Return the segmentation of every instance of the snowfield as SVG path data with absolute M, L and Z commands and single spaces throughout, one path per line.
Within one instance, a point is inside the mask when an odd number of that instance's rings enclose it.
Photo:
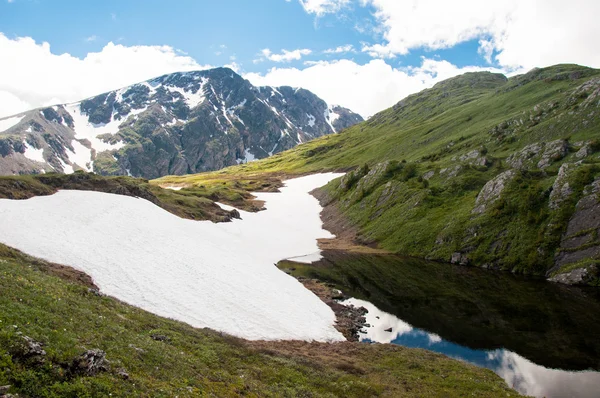
M 0 241 L 31 255 L 76 268 L 90 275 L 103 292 L 156 314 L 186 322 L 197 327 L 207 327 L 248 339 L 294 339 L 328 341 L 343 341 L 343 337 L 333 326 L 336 317 L 330 308 L 293 278 L 277 269 L 274 264 L 282 259 L 318 252 L 316 239 L 333 237 L 322 228 L 319 203 L 308 192 L 341 175 L 329 173 L 288 180 L 280 193 L 258 193 L 258 198 L 265 201 L 267 210 L 257 213 L 242 212 L 242 220 L 220 224 L 182 219 L 143 199 L 104 193 L 83 191 L 61 191 L 53 195 L 22 200 L 0 199 Z

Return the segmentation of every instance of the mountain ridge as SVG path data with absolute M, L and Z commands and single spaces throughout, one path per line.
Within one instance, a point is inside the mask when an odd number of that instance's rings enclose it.
M 507 78 L 484 72 L 461 75 L 399 101 L 396 105 L 339 134 L 320 138 L 264 160 L 223 170 L 218 175 L 238 176 L 275 173 L 303 173 L 332 170 L 351 170 L 345 177 L 323 188 L 326 198 L 322 204 L 333 207 L 359 231 L 358 242 L 372 243 L 391 252 L 439 261 L 473 265 L 544 277 L 558 282 L 597 285 L 600 281 L 599 199 L 600 193 L 600 70 L 574 65 L 563 64 L 545 68 L 536 68 L 522 75 Z M 208 180 L 208 176 L 163 177 L 155 183 L 186 184 L 191 187 Z
M 36 173 L 57 171 L 69 173 L 77 170 L 92 171 L 105 175 L 131 175 L 153 178 L 168 174 L 181 174 L 212 170 L 269 156 L 316 137 L 337 132 L 363 119 L 344 107 L 329 105 L 308 90 L 288 87 L 256 87 L 227 67 L 199 71 L 171 73 L 72 103 L 34 109 L 0 120 L 0 174 Z

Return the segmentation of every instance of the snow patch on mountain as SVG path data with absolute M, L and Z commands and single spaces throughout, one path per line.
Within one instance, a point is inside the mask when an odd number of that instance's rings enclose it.
M 90 275 L 104 293 L 157 314 L 186 322 L 196 327 L 208 327 L 247 339 L 290 339 L 328 341 L 344 341 L 343 336 L 334 328 L 335 316 L 330 308 L 295 279 L 276 268 L 273 264 L 284 258 L 297 257 L 318 251 L 317 239 L 333 237 L 322 226 L 319 214 L 322 209 L 317 200 L 307 193 L 341 174 L 326 173 L 287 180 L 280 193 L 257 193 L 258 200 L 265 200 L 267 210 L 256 213 L 244 213 L 244 219 L 228 223 L 216 223 L 182 219 L 143 199 L 97 192 L 77 191 L 61 191 L 53 195 L 21 200 L 0 199 L 0 241 L 34 256 L 76 268 Z
M 43 149 L 41 148 L 37 149 L 30 145 L 26 142 L 23 142 L 24 145 L 26 149 L 25 148 L 24 156 L 29 159 L 35 161 L 43 163 L 45 163 L 45 160 L 43 156 Z
M 70 162 L 73 166 L 75 164 L 86 171 L 93 171 L 92 153 L 91 149 L 87 148 L 78 141 L 74 139 L 71 143 L 72 148 L 73 146 L 73 151 L 67 148 L 67 154 Z
M 175 86 L 167 85 L 164 86 L 168 91 L 180 93 L 183 97 L 185 102 L 190 108 L 194 108 L 204 102 L 205 98 L 204 91 L 204 87 L 208 81 L 204 78 L 201 83 L 200 88 L 195 91 L 189 87 L 184 88 Z
M 94 149 L 98 152 L 113 150 L 117 150 L 125 146 L 124 142 L 120 141 L 114 144 L 109 143 L 97 138 L 99 135 L 108 134 L 113 135 L 119 132 L 119 126 L 124 122 L 122 121 L 111 119 L 110 123 L 102 124 L 94 124 L 89 122 L 88 115 L 81 112 L 80 103 L 75 103 L 66 105 L 65 108 L 69 113 L 73 119 L 74 124 L 75 138 L 78 139 L 87 139 L 91 144 Z M 133 113 L 141 110 L 136 110 L 131 112 Z
M 245 149 L 244 152 L 244 158 L 236 160 L 238 164 L 251 162 L 256 160 L 256 157 L 247 149 Z

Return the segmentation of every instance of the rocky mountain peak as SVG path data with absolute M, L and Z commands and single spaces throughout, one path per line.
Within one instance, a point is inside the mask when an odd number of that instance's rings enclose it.
M 69 173 L 79 169 L 109 175 L 132 175 L 152 178 L 170 174 L 182 174 L 213 170 L 239 163 L 266 157 L 322 135 L 334 133 L 363 120 L 360 116 L 345 108 L 330 105 L 308 90 L 289 87 L 256 87 L 229 68 L 217 68 L 208 70 L 172 73 L 77 102 L 35 110 L 0 120 L 0 174 L 34 173 L 56 171 Z

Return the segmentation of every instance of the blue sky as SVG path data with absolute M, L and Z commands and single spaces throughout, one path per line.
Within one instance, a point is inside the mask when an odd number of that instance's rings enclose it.
M 0 55 L 5 59 L 0 65 L 0 117 L 26 108 L 71 101 L 150 78 L 158 74 L 217 66 L 228 65 L 255 84 L 302 86 L 313 91 L 329 102 L 341 104 L 367 116 L 392 105 L 407 95 L 431 86 L 440 80 L 468 71 L 489 70 L 512 74 L 535 67 L 567 62 L 600 67 L 600 56 L 595 42 L 600 32 L 594 16 L 600 14 L 600 3 L 595 0 L 572 0 L 567 8 L 560 0 L 499 0 L 493 3 L 476 0 L 414 0 L 410 1 L 388 0 L 171 0 L 104 0 L 100 1 L 50 0 L 0 0 Z
M 278 54 L 283 49 L 311 49 L 310 55 L 288 62 L 288 66 L 301 66 L 304 62 L 336 58 L 336 54 L 322 54 L 326 50 L 351 44 L 358 50 L 363 42 L 375 43 L 382 36 L 371 29 L 360 32 L 362 26 L 375 26 L 371 7 L 352 7 L 338 15 L 327 14 L 318 18 L 304 11 L 302 3 L 282 0 L 252 0 L 206 1 L 180 0 L 169 2 L 162 0 L 105 0 L 101 1 L 47 0 L 16 0 L 0 4 L 0 29 L 8 37 L 31 37 L 38 42 L 48 42 L 56 54 L 66 53 L 83 58 L 87 53 L 99 51 L 109 42 L 130 46 L 137 45 L 169 45 L 188 54 L 201 64 L 220 65 L 230 63 L 232 57 L 249 72 L 265 72 L 271 65 L 267 62 L 254 62 L 265 47 Z M 483 62 L 483 58 L 477 55 L 477 41 L 460 47 L 471 50 L 474 45 L 475 52 L 456 50 L 463 55 L 453 57 L 458 64 L 476 61 Z M 424 50 L 418 50 L 389 63 L 395 65 L 417 65 Z M 372 58 L 363 52 L 352 53 L 350 58 L 360 62 L 367 62 Z

